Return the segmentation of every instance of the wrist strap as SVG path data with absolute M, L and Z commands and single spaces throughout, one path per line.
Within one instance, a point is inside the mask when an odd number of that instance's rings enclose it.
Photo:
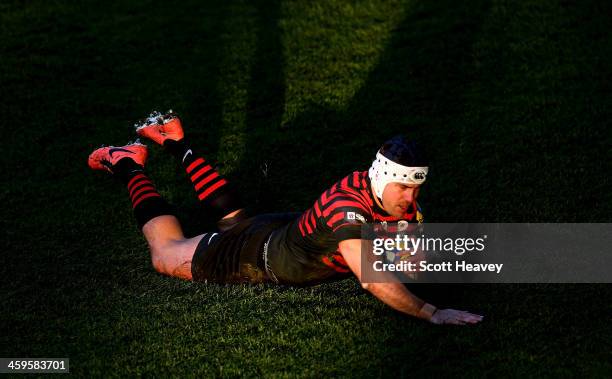
M 424 319 L 429 320 L 437 310 L 437 308 L 429 303 L 425 303 L 421 308 L 418 314 L 418 317 L 420 317 Z

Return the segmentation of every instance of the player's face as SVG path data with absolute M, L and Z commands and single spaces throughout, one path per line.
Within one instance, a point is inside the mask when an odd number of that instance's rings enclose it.
M 400 217 L 404 215 L 412 203 L 417 199 L 421 185 L 414 184 L 392 183 L 387 184 L 384 189 L 382 199 L 383 207 L 388 214 L 394 217 Z

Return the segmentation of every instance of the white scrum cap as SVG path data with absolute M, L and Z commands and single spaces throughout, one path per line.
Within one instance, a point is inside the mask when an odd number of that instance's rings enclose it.
M 425 182 L 428 172 L 428 168 L 425 163 L 425 160 L 414 142 L 408 142 L 402 136 L 397 136 L 385 143 L 382 148 L 378 151 L 369 171 L 369 176 L 376 196 L 382 199 L 383 192 L 387 184 L 392 182 L 421 185 Z

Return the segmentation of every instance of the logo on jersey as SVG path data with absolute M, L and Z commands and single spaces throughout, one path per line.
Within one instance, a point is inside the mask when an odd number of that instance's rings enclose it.
M 349 220 L 355 220 L 360 221 L 360 222 L 365 224 L 366 222 L 366 218 L 361 215 L 355 212 L 347 212 L 346 215 L 346 219 Z

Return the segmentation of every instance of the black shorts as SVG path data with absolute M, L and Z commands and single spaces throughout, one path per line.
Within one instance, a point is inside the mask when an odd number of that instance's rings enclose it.
M 205 234 L 197 247 L 192 260 L 192 275 L 194 281 L 222 283 L 239 283 L 243 282 L 256 283 L 265 282 L 271 280 L 266 273 L 263 257 L 263 246 L 267 239 L 273 231 L 289 223 L 299 217 L 300 213 L 283 213 L 279 214 L 266 214 L 253 217 L 240 222 L 229 230 L 221 233 L 209 233 Z

